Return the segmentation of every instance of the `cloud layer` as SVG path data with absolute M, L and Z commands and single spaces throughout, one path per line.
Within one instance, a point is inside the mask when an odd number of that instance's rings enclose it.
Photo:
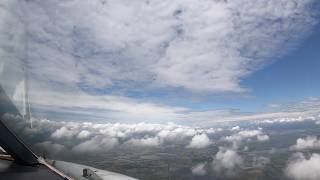
M 56 154 L 63 153 L 98 153 L 107 152 L 116 148 L 123 148 L 127 149 L 134 148 L 152 148 L 169 145 L 175 145 L 180 146 L 183 148 L 191 148 L 193 149 L 206 148 L 213 143 L 209 138 L 209 136 L 220 130 L 216 129 L 210 128 L 205 129 L 179 125 L 171 123 L 165 124 L 140 123 L 136 124 L 111 123 L 103 124 L 84 122 L 85 123 L 71 122 L 59 122 L 42 119 L 37 119 L 33 118 L 34 127 L 30 129 L 21 118 L 9 115 L 5 115 L 11 125 L 15 127 L 14 130 L 20 131 L 19 135 L 24 134 L 31 144 L 35 144 L 35 147 L 48 152 Z
M 115 122 L 142 122 L 159 123 L 172 121 L 206 125 L 216 121 L 227 121 L 269 119 L 282 117 L 293 118 L 310 116 L 310 112 L 302 111 L 300 107 L 291 107 L 296 111 L 283 111 L 275 113 L 243 113 L 232 110 L 196 110 L 171 104 L 169 98 L 159 103 L 158 92 L 177 93 L 189 92 L 191 99 L 207 93 L 243 93 L 249 89 L 241 85 L 242 80 L 291 48 L 317 23 L 317 13 L 313 8 L 315 0 L 279 0 L 253 2 L 248 0 L 234 1 L 205 0 L 193 1 L 166 0 L 158 1 L 143 1 L 133 2 L 125 0 L 61 1 L 31 1 L 15 0 L 1 2 L 0 27 L 0 82 L 11 82 L 5 88 L 9 95 L 18 99 L 21 92 L 22 77 L 21 66 L 28 61 L 30 84 L 30 99 L 34 109 L 37 113 L 56 116 L 49 119 L 81 120 L 85 119 Z M 141 97 L 129 93 L 142 91 L 145 96 Z
M 255 2 L 247 0 L 237 1 L 221 1 L 217 0 L 191 1 L 168 0 L 164 1 L 141 1 L 133 2 L 125 0 L 63 1 L 50 0 L 52 1 L 3 2 L 3 19 L 10 21 L 10 15 L 18 15 L 10 6 L 18 6 L 23 13 L 22 24 L 29 24 L 25 27 L 28 46 L 26 53 L 30 61 L 32 79 L 51 87 L 61 87 L 89 91 L 93 89 L 118 88 L 127 90 L 140 87 L 149 88 L 157 87 L 166 88 L 181 88 L 187 91 L 216 93 L 223 92 L 243 92 L 247 89 L 241 86 L 241 80 L 266 64 L 270 63 L 270 57 L 276 57 L 284 53 L 289 49 L 310 30 L 317 21 L 312 5 L 316 1 L 308 0 L 274 0 L 270 1 L 266 0 Z M 4 24 L 4 28 L 17 33 L 18 29 Z M 2 54 L 11 53 L 2 47 Z

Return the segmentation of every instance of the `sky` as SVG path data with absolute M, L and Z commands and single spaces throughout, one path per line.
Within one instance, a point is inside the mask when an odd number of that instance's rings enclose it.
M 77 155 L 90 153 L 97 154 L 121 147 L 157 147 L 167 144 L 179 144 L 188 149 L 204 149 L 221 142 L 210 166 L 217 172 L 227 170 L 227 174 L 235 175 L 235 169 L 246 162 L 238 151 L 248 151 L 241 145 L 248 141 L 266 142 L 273 138 L 273 133 L 287 125 L 291 128 L 304 122 L 314 125 L 320 125 L 320 50 L 320 0 L 312 0 L 172 0 L 0 0 L 0 85 L 23 114 L 26 83 L 29 88 L 29 99 L 31 106 L 33 127 L 27 126 L 21 117 L 6 113 L 3 118 L 35 145 L 58 154 L 66 152 Z M 319 154 L 310 154 L 306 156 L 298 151 L 308 149 L 320 149 L 320 138 L 306 134 L 287 147 L 290 151 L 297 151 L 287 162 L 286 175 L 298 179 L 319 179 Z M 204 162 L 192 167 L 192 173 L 204 175 L 209 162 Z M 269 163 L 269 158 L 258 156 L 257 161 L 263 166 Z M 270 125 L 274 128 L 270 134 L 263 127 Z M 224 135 L 217 140 L 212 138 L 220 132 Z M 240 122 L 234 127 L 234 121 Z
M 244 83 L 245 84 L 253 89 L 252 95 L 257 98 L 260 103 L 264 104 L 288 103 L 294 101 L 300 101 L 307 98 L 319 96 L 319 86 L 318 79 L 320 71 L 320 65 L 318 60 L 320 56 L 319 48 L 320 44 L 320 32 L 316 30 L 320 27 L 318 24 L 314 30 L 309 36 L 309 37 L 300 43 L 297 48 L 282 57 L 271 65 L 257 72 L 245 80 Z
M 63 1 L 17 1 L 1 1 L 1 29 L 0 54 L 3 60 L 0 70 L 2 74 L 0 80 L 13 82 L 5 88 L 15 101 L 19 101 L 22 80 L 10 74 L 10 68 L 16 68 L 18 63 L 22 61 L 28 65 L 30 100 L 34 115 L 60 121 L 120 122 L 127 123 L 137 123 L 141 122 L 160 123 L 174 122 L 180 124 L 204 125 L 209 126 L 217 122 L 225 121 L 308 116 L 316 114 L 319 106 L 319 46 L 319 2 L 315 0 L 265 0 L 254 2 L 247 0 L 236 1 L 204 0 L 170 0 L 148 1 L 108 0 L 81 1 L 77 0 Z

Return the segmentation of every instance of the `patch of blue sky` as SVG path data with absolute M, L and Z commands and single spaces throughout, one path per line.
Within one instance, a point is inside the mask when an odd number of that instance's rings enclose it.
M 318 31 L 320 25 L 318 25 L 312 34 L 293 51 L 282 57 L 274 63 L 256 72 L 243 81 L 243 85 L 252 89 L 251 95 L 254 96 L 253 103 L 263 104 L 274 103 L 288 103 L 296 101 L 300 101 L 307 98 L 320 96 L 320 85 L 319 81 L 320 73 L 320 50 L 319 52 L 320 44 L 320 31 Z

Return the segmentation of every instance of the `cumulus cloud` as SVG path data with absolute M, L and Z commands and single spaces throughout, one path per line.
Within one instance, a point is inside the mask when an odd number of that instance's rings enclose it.
M 261 128 L 259 128 L 255 130 L 243 130 L 229 136 L 227 136 L 223 139 L 230 142 L 232 142 L 233 148 L 237 149 L 244 140 L 248 140 L 255 139 L 258 141 L 267 141 L 269 140 L 269 136 L 264 133 Z
M 34 125 L 32 129 L 25 125 L 21 119 L 12 117 L 10 122 L 21 129 L 28 137 L 32 138 L 37 137 L 34 139 L 38 141 L 32 144 L 37 144 L 38 149 L 45 147 L 48 152 L 55 151 L 54 153 L 66 152 L 70 150 L 75 153 L 96 153 L 109 151 L 117 148 L 146 147 L 158 147 L 161 145 L 175 145 L 180 144 L 185 147 L 194 148 L 204 148 L 211 144 L 211 141 L 208 136 L 213 134 L 218 130 L 211 128 L 207 129 L 178 125 L 173 123 L 161 124 L 141 123 L 135 124 L 113 123 L 107 123 L 103 124 L 87 122 L 61 122 L 44 119 L 39 119 L 33 118 Z
M 242 157 L 238 154 L 235 150 L 222 148 L 220 146 L 220 149 L 216 155 L 215 154 L 214 160 L 212 163 L 214 171 L 220 174 L 223 174 L 227 176 L 234 176 L 236 172 L 236 168 L 237 168 L 242 165 L 243 161 Z
M 60 128 L 55 131 L 51 134 L 51 137 L 56 139 L 67 138 L 71 138 L 75 135 L 75 131 L 73 131 L 70 129 L 64 126 Z
M 83 139 L 88 138 L 91 134 L 92 133 L 86 130 L 82 130 L 77 136 L 79 139 Z
M 320 149 L 320 139 L 319 139 L 315 136 L 308 136 L 305 138 L 299 138 L 296 140 L 296 144 L 292 146 L 291 145 L 291 149 L 296 150 L 313 149 Z
M 285 174 L 289 177 L 296 180 L 316 180 L 320 178 L 320 155 L 318 154 L 312 154 L 309 158 L 304 156 L 302 153 L 296 153 L 289 162 L 285 170 Z
M 191 168 L 192 172 L 192 174 L 198 176 L 202 176 L 206 174 L 207 172 L 206 167 L 206 163 L 202 163 L 198 164 L 194 166 Z
M 198 134 L 196 135 L 192 138 L 192 139 L 190 143 L 187 147 L 190 148 L 197 148 L 197 149 L 209 147 L 208 146 L 212 143 L 209 138 L 206 134 Z

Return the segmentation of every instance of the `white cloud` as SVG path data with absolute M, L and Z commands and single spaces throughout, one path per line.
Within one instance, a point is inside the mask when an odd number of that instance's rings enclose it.
M 212 142 L 206 134 L 213 134 L 217 131 L 212 128 L 207 129 L 203 128 L 198 128 L 178 125 L 173 123 L 163 124 L 139 123 L 135 124 L 113 123 L 108 123 L 102 124 L 87 122 L 61 122 L 44 119 L 39 119 L 33 118 L 33 128 L 25 127 L 21 119 L 12 117 L 12 123 L 16 126 L 22 125 L 23 132 L 32 137 L 37 136 L 36 140 L 39 142 L 46 141 L 46 147 L 58 145 L 59 144 L 66 147 L 63 151 L 68 151 L 72 148 L 72 152 L 81 153 L 95 153 L 108 151 L 117 147 L 121 148 L 142 147 L 158 147 L 161 145 L 174 145 L 181 144 L 186 147 L 195 148 L 205 148 Z M 48 148 L 48 152 L 55 150 Z
M 316 180 L 320 179 L 320 155 L 318 154 L 313 154 L 308 158 L 307 158 L 301 153 L 296 153 L 293 158 L 292 158 L 288 164 L 287 168 L 285 170 L 285 174 L 289 177 L 296 180 Z
M 276 123 L 291 123 L 309 121 L 314 121 L 318 119 L 317 115 L 319 114 L 319 107 L 316 103 L 315 106 L 310 107 L 309 109 L 302 108 L 289 109 L 281 111 L 269 112 L 245 113 L 240 111 L 228 110 L 219 110 L 197 111 L 187 110 L 186 113 L 185 120 L 189 120 L 187 121 L 194 124 L 209 125 L 214 125 L 215 123 L 233 121 L 233 122 L 240 121 L 254 121 L 258 124 L 263 123 L 267 124 Z M 298 105 L 302 102 L 297 102 Z
M 159 136 L 162 142 L 173 142 L 177 140 L 184 140 L 182 139 L 190 138 L 198 133 L 205 131 L 203 129 L 189 128 L 188 127 L 186 128 L 182 126 L 171 129 L 172 128 L 165 128 L 158 132 L 157 136 Z M 174 124 L 172 124 L 168 126 L 172 126 Z
M 143 120 L 149 122 L 162 122 L 179 121 L 185 116 L 184 112 L 188 110 L 187 108 L 170 106 L 156 103 L 144 102 L 131 98 L 113 95 L 90 95 L 83 93 L 78 93 L 64 92 L 64 93 L 48 91 L 45 90 L 41 92 L 31 92 L 33 106 L 41 110 L 57 112 L 64 114 L 70 114 L 76 117 L 73 119 L 82 118 L 98 118 L 101 120 L 108 120 L 112 122 L 126 122 L 139 121 Z
M 235 126 L 230 129 L 233 131 L 237 131 L 241 129 L 239 126 Z
M 112 0 L 105 2 L 97 1 L 59 1 L 54 0 L 45 2 L 31 1 L 24 3 L 2 2 L 2 12 L 1 20 L 11 20 L 17 16 L 13 8 L 19 8 L 22 12 L 21 21 L 28 25 L 28 56 L 32 62 L 32 79 L 52 87 L 56 86 L 79 90 L 78 87 L 91 88 L 119 87 L 129 89 L 136 87 L 143 87 L 182 88 L 188 91 L 217 93 L 222 92 L 244 92 L 246 88 L 241 86 L 241 80 L 270 62 L 271 57 L 277 57 L 293 46 L 316 22 L 315 13 L 311 8 L 313 0 L 255 1 L 244 0 L 240 1 L 194 1 L 190 0 L 184 1 L 173 0 L 128 2 L 127 0 Z M 16 33 L 24 28 L 11 27 L 3 22 L 1 30 Z M 2 54 L 10 54 L 9 48 L 2 47 Z M 15 41 L 7 46 L 15 47 L 18 43 Z
M 260 134 L 262 134 L 262 132 L 259 128 L 258 130 L 244 130 L 237 133 L 237 136 L 233 136 L 236 138 L 247 138 L 254 137 Z
M 72 151 L 78 153 L 97 153 L 107 151 L 113 148 L 118 145 L 119 142 L 118 141 L 116 138 L 112 138 L 100 136 L 96 136 L 91 139 L 83 142 L 79 144 L 72 148 Z
M 208 147 L 212 143 L 209 138 L 206 134 L 199 134 L 195 135 L 192 139 L 190 143 L 187 147 L 190 148 L 195 148 L 199 149 Z
M 207 172 L 206 167 L 206 163 L 202 163 L 198 164 L 194 166 L 191 168 L 192 172 L 192 174 L 198 176 L 202 176 L 206 174 Z
M 204 93 L 244 93 L 247 89 L 241 85 L 241 81 L 290 48 L 310 30 L 317 21 L 314 11 L 310 8 L 316 0 L 251 1 L 247 0 L 226 2 L 209 0 L 185 1 L 174 0 L 127 2 L 127 0 L 111 0 L 104 3 L 98 0 L 86 1 L 60 1 L 53 0 L 44 2 L 36 1 L 1 1 L 0 28 L 0 53 L 2 70 L 0 81 L 6 80 L 15 83 L 19 82 L 22 71 L 8 72 L 14 68 L 21 68 L 20 59 L 27 59 L 30 63 L 30 78 L 31 100 L 34 109 L 59 112 L 54 114 L 68 114 L 70 118 L 90 117 L 114 122 L 143 121 L 155 123 L 172 121 L 177 122 L 186 121 L 199 125 L 205 125 L 220 121 L 230 121 L 300 117 L 305 117 L 309 112 L 304 111 L 271 113 L 243 114 L 236 112 L 212 110 L 202 112 L 182 107 L 177 107 L 151 102 L 145 99 L 137 99 L 125 97 L 127 91 L 134 89 L 140 92 L 159 90 L 169 92 L 176 88 L 181 89 L 195 96 Z M 28 28 L 22 25 L 28 23 Z M 28 48 L 24 47 L 28 41 Z
M 291 145 L 291 149 L 296 150 L 313 149 L 320 149 L 320 139 L 319 139 L 315 136 L 308 136 L 305 138 L 301 138 L 297 139 L 296 144 L 292 146 Z
M 268 135 L 258 135 L 257 138 L 258 141 L 268 141 L 270 139 Z
M 236 172 L 236 168 L 242 165 L 243 161 L 242 157 L 234 150 L 230 149 L 220 148 L 220 149 L 214 158 L 214 161 L 212 162 L 213 168 L 215 172 L 223 174 L 227 176 L 234 176 Z
M 220 122 L 237 121 L 256 121 L 257 124 L 262 123 L 289 123 L 309 121 L 315 121 L 319 119 L 315 114 L 319 115 L 319 110 L 315 107 L 309 110 L 297 109 L 295 111 L 264 113 L 254 113 L 248 114 L 227 110 L 218 110 L 198 111 L 188 108 L 176 106 L 169 106 L 158 103 L 144 102 L 131 98 L 112 95 L 89 95 L 82 93 L 69 93 L 71 92 L 60 93 L 45 91 L 36 94 L 32 101 L 34 107 L 47 111 L 53 111 L 55 116 L 60 113 L 65 114 L 71 114 L 68 118 L 74 118 L 72 120 L 96 118 L 101 121 L 120 122 L 127 123 L 144 121 L 151 123 L 159 123 L 170 122 L 191 124 L 197 126 L 206 126 L 208 127 Z
M 82 130 L 77 136 L 79 139 L 83 139 L 88 138 L 91 134 L 92 133 L 86 130 Z
M 52 133 L 51 137 L 56 139 L 65 138 L 72 138 L 75 134 L 75 132 L 68 128 L 64 126 L 63 126 Z
M 256 122 L 259 123 L 264 123 L 268 124 L 281 123 L 293 123 L 297 122 L 314 121 L 318 119 L 312 115 L 319 112 L 312 111 L 312 110 L 308 112 L 289 112 L 288 115 L 283 115 L 283 117 L 279 116 L 274 118 L 267 119 L 259 121 Z
M 241 143 L 245 140 L 249 140 L 256 139 L 259 141 L 265 141 L 269 140 L 269 136 L 265 134 L 264 133 L 261 128 L 256 129 L 258 130 L 243 130 L 229 136 L 227 136 L 223 139 L 232 143 L 234 149 L 238 149 Z
M 149 138 L 135 139 L 131 139 L 125 143 L 126 145 L 135 146 L 152 147 L 156 147 L 160 145 L 160 138 L 158 137 L 152 137 L 154 138 Z

